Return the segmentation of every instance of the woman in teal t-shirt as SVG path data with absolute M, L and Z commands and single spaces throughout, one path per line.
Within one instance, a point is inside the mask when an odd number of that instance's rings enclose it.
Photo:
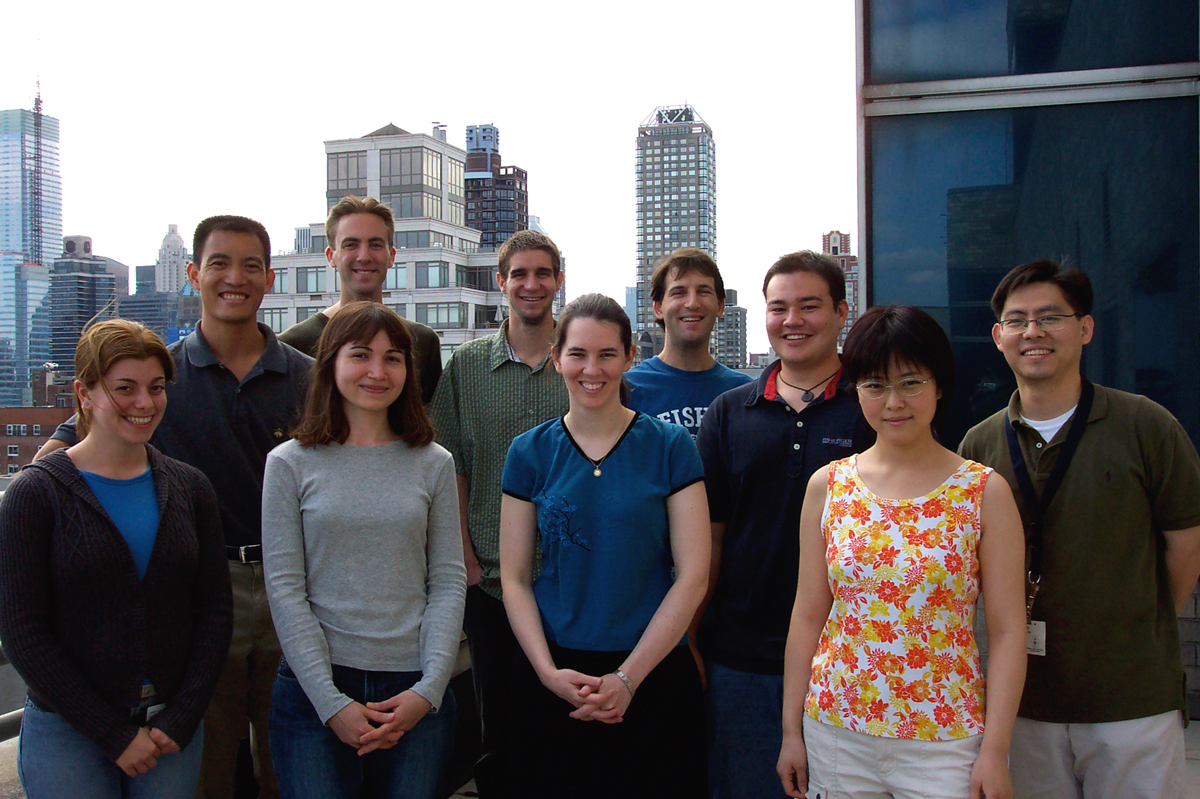
M 700 675 L 683 637 L 705 591 L 709 559 L 708 515 L 699 456 L 685 429 L 634 412 L 623 406 L 623 374 L 632 362 L 632 335 L 626 313 L 609 297 L 592 293 L 570 303 L 560 319 L 552 352 L 555 366 L 566 383 L 570 404 L 567 415 L 535 427 L 512 442 L 504 470 L 501 521 L 501 572 L 506 610 L 524 653 L 512 674 L 513 744 L 506 758 L 510 783 L 521 796 L 697 796 L 702 789 L 703 759 Z M 535 548 L 540 549 L 542 570 L 534 580 Z

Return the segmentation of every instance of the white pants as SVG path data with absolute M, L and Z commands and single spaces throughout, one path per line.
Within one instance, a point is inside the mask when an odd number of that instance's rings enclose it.
M 982 734 L 952 741 L 931 741 L 878 737 L 835 727 L 806 718 L 804 722 L 804 736 L 808 759 L 808 799 L 965 799 L 969 797 L 972 768 L 980 750 Z
M 1010 753 L 1010 767 L 1015 799 L 1182 799 L 1185 769 L 1185 750 L 1182 717 L 1178 710 L 1154 716 L 1117 722 L 1089 724 L 1056 724 L 1017 718 Z

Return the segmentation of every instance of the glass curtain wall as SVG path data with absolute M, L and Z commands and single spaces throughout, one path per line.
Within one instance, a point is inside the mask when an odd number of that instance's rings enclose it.
M 1177 415 L 1195 442 L 1200 442 L 1200 396 L 1195 389 L 1200 362 L 1200 136 L 1198 121 L 1198 2 L 1154 4 L 1130 0 L 928 0 L 899 4 L 876 0 L 859 0 L 861 72 L 860 209 L 870 304 L 916 304 L 933 313 L 951 336 L 959 373 L 953 411 L 942 437 L 954 447 L 968 427 L 1007 404 L 1016 383 L 991 338 L 990 296 L 1000 278 L 1016 264 L 1049 257 L 1086 270 L 1096 290 L 1096 336 L 1084 352 L 1084 373 L 1095 382 L 1152 397 Z

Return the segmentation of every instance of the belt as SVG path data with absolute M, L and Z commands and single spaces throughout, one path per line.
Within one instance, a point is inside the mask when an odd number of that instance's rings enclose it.
M 261 544 L 253 544 L 255 545 L 237 546 L 226 545 L 227 558 L 232 561 L 236 561 L 245 564 L 262 562 L 262 548 Z

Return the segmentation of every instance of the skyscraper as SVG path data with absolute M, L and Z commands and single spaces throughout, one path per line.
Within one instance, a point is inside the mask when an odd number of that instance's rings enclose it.
M 715 145 L 711 129 L 690 105 L 658 107 L 639 125 L 636 143 L 635 173 L 637 236 L 636 318 L 632 319 L 635 332 L 645 332 L 656 339 L 661 339 L 660 329 L 655 325 L 650 289 L 650 280 L 654 266 L 661 257 L 680 247 L 697 247 L 716 259 Z
M 50 338 L 49 361 L 57 363 L 59 373 L 74 374 L 73 368 L 75 351 L 80 335 L 92 321 L 115 318 L 118 294 L 116 275 L 112 266 L 117 263 L 94 254 L 91 237 L 72 236 L 64 239 L 62 255 L 53 261 L 50 271 L 49 308 Z
M 62 197 L 59 167 L 59 120 L 41 113 L 40 95 L 33 110 L 0 110 L 0 406 L 26 405 L 31 401 L 30 367 L 42 365 L 49 357 L 49 326 L 45 301 L 49 286 L 48 260 L 58 253 L 62 237 Z
M 846 283 L 846 299 L 849 311 L 846 322 L 839 334 L 839 346 L 844 344 L 847 333 L 860 316 L 861 280 L 857 256 L 851 254 L 851 239 L 850 234 L 838 231 L 832 231 L 822 235 L 822 252 L 832 257 L 841 267 L 845 275 Z
M 186 267 L 190 259 L 190 254 L 176 224 L 169 224 L 167 233 L 163 239 L 155 266 L 155 289 L 160 292 L 178 294 L 186 281 Z
M 466 189 L 466 225 L 481 232 L 480 250 L 494 250 L 517 231 L 529 229 L 527 174 L 525 170 L 515 166 L 502 166 L 498 145 L 499 131 L 494 125 L 467 125 L 466 134 L 467 149 L 465 181 Z
M 710 352 L 718 362 L 732 369 L 746 368 L 747 364 L 747 318 L 746 309 L 738 305 L 738 293 L 736 289 L 726 288 L 726 294 L 724 315 L 716 320 L 710 340 Z

